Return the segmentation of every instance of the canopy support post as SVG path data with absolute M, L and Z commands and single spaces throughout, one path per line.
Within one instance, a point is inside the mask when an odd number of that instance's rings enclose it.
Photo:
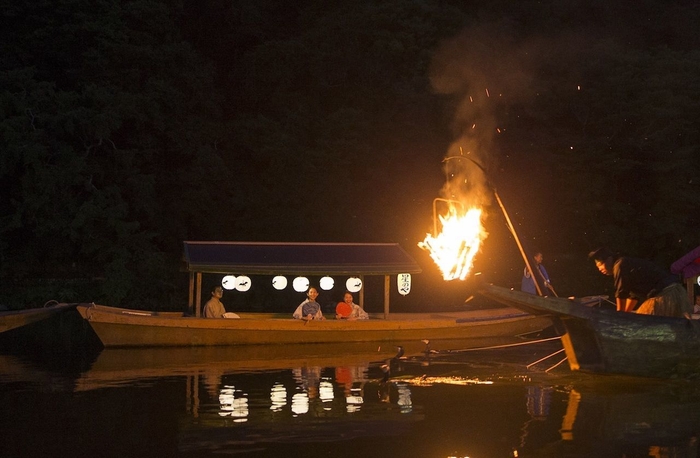
M 687 278 L 686 281 L 686 288 L 689 299 L 691 304 L 695 304 L 695 298 L 694 289 L 695 281 L 696 281 L 698 277 L 696 276 L 697 277 Z
M 385 274 L 384 279 L 384 319 L 388 319 L 389 315 L 390 295 L 390 276 Z
M 188 310 L 188 314 L 191 315 L 194 313 L 194 272 L 190 272 L 189 275 L 189 289 Z
M 360 307 L 364 310 L 364 292 L 365 288 L 364 287 L 360 289 L 359 294 L 359 303 Z M 365 284 L 365 280 L 364 275 L 360 275 L 359 279 L 360 278 L 363 285 Z
M 201 292 L 202 284 L 202 276 L 201 272 L 196 272 L 196 299 L 195 316 L 200 318 L 201 314 L 201 298 L 202 290 Z

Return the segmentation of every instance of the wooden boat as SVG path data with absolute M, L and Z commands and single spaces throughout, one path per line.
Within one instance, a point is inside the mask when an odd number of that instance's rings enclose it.
M 0 312 L 0 333 L 25 326 L 36 322 L 44 320 L 59 313 L 65 312 L 75 308 L 77 304 L 59 303 L 55 301 L 48 301 L 43 308 L 36 308 L 11 311 L 6 311 Z
M 431 340 L 477 339 L 487 337 L 512 337 L 522 334 L 539 331 L 551 325 L 548 319 L 531 315 L 512 308 L 506 308 L 450 313 L 425 313 L 391 314 L 388 319 L 378 318 L 354 321 L 338 320 L 308 321 L 292 319 L 289 314 L 241 313 L 239 319 L 215 319 L 194 317 L 172 312 L 154 312 L 110 307 L 92 304 L 81 304 L 76 309 L 91 326 L 105 347 L 129 347 L 245 345 L 290 344 L 318 344 L 372 342 L 397 342 Z
M 680 318 L 622 313 L 600 307 L 603 296 L 594 296 L 583 298 L 542 297 L 492 285 L 482 285 L 480 293 L 490 299 L 529 313 L 552 317 L 556 328 L 562 334 L 561 338 L 571 370 L 591 372 L 662 378 L 693 377 L 700 375 L 700 321 Z

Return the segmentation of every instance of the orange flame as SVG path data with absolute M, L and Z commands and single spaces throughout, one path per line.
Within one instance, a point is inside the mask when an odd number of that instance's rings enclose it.
M 423 242 L 418 243 L 419 247 L 428 251 L 442 273 L 445 280 L 452 280 L 456 279 L 465 280 L 473 266 L 473 260 L 479 249 L 482 241 L 489 235 L 484 231 L 481 220 L 482 210 L 477 208 L 472 208 L 460 215 L 454 206 L 450 206 L 448 214 L 439 216 L 442 229 L 440 233 L 435 235 L 427 234 Z

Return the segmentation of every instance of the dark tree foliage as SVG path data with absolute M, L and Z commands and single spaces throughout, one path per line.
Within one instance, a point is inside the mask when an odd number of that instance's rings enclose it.
M 220 217 L 220 203 L 230 204 L 231 190 L 225 184 L 226 170 L 215 144 L 222 133 L 219 107 L 208 64 L 194 52 L 192 46 L 182 40 L 176 26 L 179 11 L 156 1 L 144 0 L 120 3 L 68 0 L 56 2 L 3 3 L 3 14 L 12 18 L 2 30 L 0 107 L 2 111 L 0 176 L 2 219 L 0 256 L 4 301 L 32 303 L 50 299 L 103 301 L 130 304 L 148 297 L 162 301 L 175 291 L 173 269 L 177 264 L 181 241 L 197 231 L 207 237 L 209 223 Z
M 434 265 L 415 245 L 432 228 L 432 202 L 447 179 L 441 162 L 473 123 L 488 126 L 493 135 L 480 138 L 479 152 L 526 245 L 541 248 L 553 282 L 563 294 L 590 294 L 607 283 L 586 259 L 586 252 L 600 243 L 666 265 L 697 245 L 697 178 L 700 45 L 695 29 L 700 9 L 694 2 L 622 2 L 363 0 L 343 2 L 262 0 L 258 2 L 231 0 L 165 2 L 161 0 L 101 1 L 72 0 L 17 2 L 0 0 L 0 273 L 0 303 L 13 308 L 40 304 L 49 299 L 105 302 L 111 305 L 180 307 L 185 302 L 186 277 L 179 271 L 183 240 L 398 241 L 421 262 L 426 278 L 433 278 Z M 518 283 L 523 264 L 495 203 L 491 203 L 487 241 L 478 268 L 495 274 L 495 281 Z M 495 94 L 478 110 L 464 111 L 464 97 L 488 88 Z
M 227 145 L 237 151 L 235 168 L 237 187 L 245 189 L 246 209 L 240 217 L 255 236 L 265 239 L 280 238 L 278 227 L 283 223 L 287 237 L 300 240 L 384 240 L 396 236 L 397 220 L 405 211 L 384 212 L 382 208 L 401 206 L 401 210 L 412 205 L 418 191 L 412 178 L 421 179 L 425 174 L 421 167 L 439 161 L 445 147 L 434 140 L 445 133 L 437 102 L 430 92 L 427 71 L 432 50 L 440 39 L 458 29 L 454 8 L 441 8 L 429 2 L 356 2 L 341 6 L 318 2 L 301 3 L 306 7 L 290 18 L 283 37 L 275 24 L 260 23 L 260 36 L 271 37 L 242 53 L 234 69 L 224 68 L 229 84 L 223 91 L 237 111 L 231 117 Z M 422 191 L 432 196 L 434 188 Z
M 636 48 L 622 45 L 612 37 L 596 35 L 585 29 L 564 39 L 565 46 L 546 50 L 546 63 L 540 65 L 533 102 L 515 112 L 520 117 L 504 143 L 513 156 L 506 159 L 514 169 L 528 170 L 520 185 L 533 191 L 516 197 L 518 208 L 525 210 L 519 216 L 528 237 L 539 238 L 538 245 L 550 247 L 550 256 L 559 258 L 567 290 L 588 295 L 607 281 L 585 262 L 586 253 L 597 246 L 606 245 L 625 253 L 654 260 L 665 267 L 700 243 L 695 230 L 698 224 L 697 161 L 699 134 L 696 119 L 699 114 L 700 84 L 691 76 L 699 70 L 700 56 L 697 52 L 660 46 Z

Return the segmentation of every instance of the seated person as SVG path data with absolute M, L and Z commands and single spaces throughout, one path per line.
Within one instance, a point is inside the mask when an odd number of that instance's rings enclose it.
M 320 304 L 316 300 L 319 294 L 316 288 L 310 287 L 307 293 L 307 299 L 299 305 L 293 314 L 293 318 L 307 320 L 324 320 Z
M 344 301 L 336 306 L 336 319 L 357 320 L 364 320 L 369 319 L 369 315 L 358 305 L 354 303 L 352 294 L 347 290 L 344 295 Z
M 204 306 L 203 315 L 206 318 L 240 318 L 237 314 L 231 312 L 227 312 L 223 304 L 220 299 L 223 297 L 223 290 L 221 286 L 214 286 L 211 291 L 211 297 Z

